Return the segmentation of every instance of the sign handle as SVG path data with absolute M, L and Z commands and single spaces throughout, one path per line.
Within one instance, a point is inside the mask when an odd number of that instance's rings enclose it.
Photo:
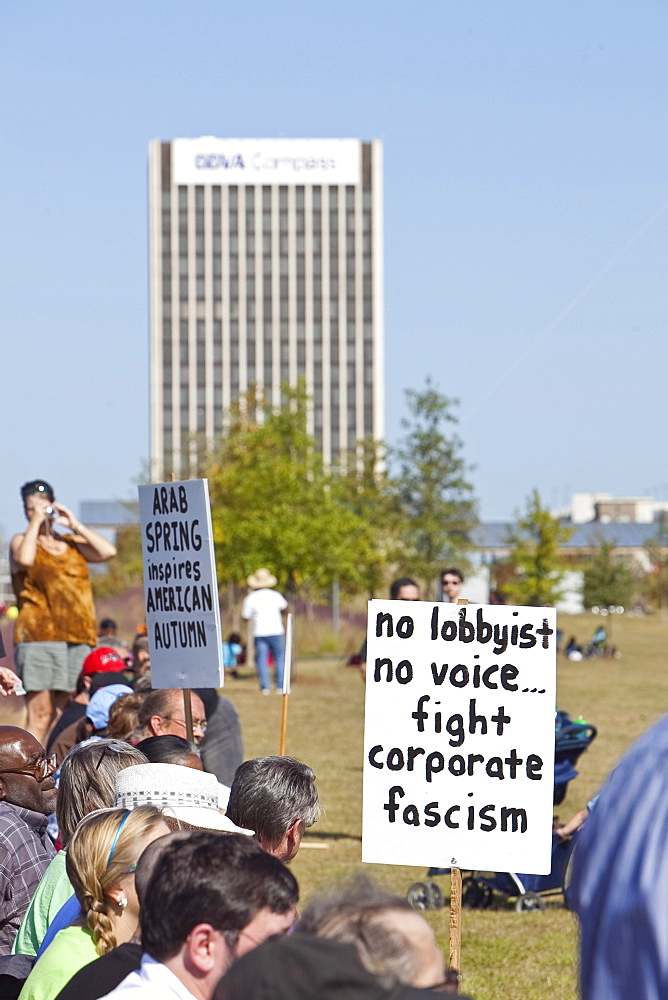
M 188 688 L 184 688 L 183 691 L 184 705 L 184 709 L 186 728 L 187 738 L 191 743 L 194 742 L 194 737 L 192 711 L 191 698 L 191 690 Z
M 449 967 L 459 973 L 461 969 L 461 913 L 462 879 L 461 870 L 453 867 L 450 874 L 450 913 L 449 936 Z
M 293 654 L 293 614 L 289 612 L 286 619 L 285 650 L 284 669 L 282 693 L 282 711 L 281 726 L 279 746 L 279 756 L 285 755 L 288 702 L 291 686 L 291 674 Z
M 461 972 L 461 918 L 462 896 L 462 877 L 460 868 L 452 868 L 450 876 L 450 913 L 449 936 L 449 965 L 451 969 Z M 465 599 L 458 599 L 457 604 L 465 607 L 469 602 Z

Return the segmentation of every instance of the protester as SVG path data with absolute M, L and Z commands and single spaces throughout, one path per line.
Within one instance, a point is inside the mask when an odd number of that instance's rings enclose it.
M 119 698 L 126 695 L 133 695 L 133 691 L 127 684 L 119 683 L 112 684 L 101 687 L 93 694 L 86 709 L 85 717 L 61 732 L 53 744 L 53 751 L 60 765 L 74 745 L 93 737 L 101 738 L 105 735 L 112 707 Z
M 287 608 L 287 602 L 281 593 L 274 590 L 277 580 L 267 569 L 263 568 L 246 578 L 248 585 L 252 592 L 243 601 L 241 613 L 242 618 L 247 620 L 252 619 L 257 671 L 262 694 L 270 694 L 269 651 L 273 655 L 275 666 L 275 682 L 277 691 L 282 690 L 285 649 L 285 637 L 281 612 Z
M 232 786 L 226 816 L 235 823 L 255 831 L 255 838 L 266 851 L 285 862 L 291 861 L 298 853 L 305 830 L 316 822 L 321 812 L 315 781 L 315 775 L 312 769 L 294 758 L 271 756 L 248 760 L 237 769 Z
M 127 665 L 115 650 L 110 647 L 99 647 L 88 654 L 83 663 L 81 672 L 77 681 L 75 694 L 49 732 L 46 747 L 49 752 L 55 741 L 62 731 L 85 716 L 87 706 L 90 700 L 93 682 L 101 676 L 107 674 L 116 674 L 118 683 L 126 678 L 118 676 L 127 670 Z
M 402 577 L 392 582 L 389 595 L 391 600 L 414 601 L 419 601 L 419 588 L 415 581 L 407 577 Z
M 415 581 L 407 577 L 403 577 L 395 580 L 390 584 L 389 597 L 392 600 L 409 601 L 419 601 L 419 588 Z M 350 662 L 354 665 L 358 666 L 363 680 L 366 681 L 367 640 L 365 639 L 358 655 Z
M 145 634 L 136 634 L 132 647 L 133 667 L 136 675 L 138 676 L 143 674 L 150 670 L 150 653 L 149 649 L 148 636 Z
M 295 931 L 320 937 L 329 938 L 354 945 L 359 959 L 364 968 L 379 978 L 387 988 L 399 983 L 421 988 L 433 988 L 442 986 L 447 978 L 444 959 L 431 928 L 424 919 L 406 900 L 386 892 L 364 877 L 360 877 L 348 885 L 312 900 L 301 915 Z
M 158 763 L 189 767 L 200 771 L 204 770 L 199 748 L 185 739 L 172 735 L 165 735 L 144 740 L 136 745 L 146 756 L 150 763 Z M 223 783 L 218 782 L 218 805 L 221 810 L 226 810 L 231 788 Z
M 360 964 L 355 948 L 349 944 L 296 933 L 266 941 L 251 953 L 233 964 L 215 991 L 213 1000 L 319 1000 L 419 1000 L 439 997 L 444 992 L 453 992 L 446 983 L 434 990 L 393 985 L 389 988 Z
M 163 1000 L 167 997 L 210 999 L 219 980 L 234 961 L 274 934 L 285 933 L 293 923 L 298 895 L 297 883 L 287 868 L 265 852 L 250 838 L 200 832 L 168 845 L 160 854 L 154 868 L 140 915 L 141 936 L 144 953 L 140 970 L 130 973 L 117 988 L 106 996 L 111 999 Z
M 201 753 L 204 769 L 214 774 L 221 783 L 229 787 L 232 783 L 237 768 L 243 760 L 243 746 L 240 721 L 238 713 L 231 701 L 210 688 L 198 688 L 193 691 L 199 696 L 204 706 L 207 728 L 199 747 Z
M 150 763 L 157 763 L 177 765 L 188 767 L 198 770 L 203 770 L 198 748 L 187 740 L 173 735 L 164 735 L 145 739 L 136 745 L 137 749 L 142 752 Z
M 568 901 L 580 918 L 580 985 L 582 1000 L 660 1000 L 668 996 L 668 950 L 666 946 L 666 900 L 668 896 L 668 715 L 664 715 L 628 751 L 606 781 L 586 822 L 578 833 L 578 840 L 573 854 Z
M 83 920 L 60 931 L 35 965 L 20 994 L 20 1000 L 53 1000 L 79 969 L 132 938 L 138 926 L 139 904 L 134 885 L 134 872 L 142 852 L 153 841 L 169 832 L 158 809 L 146 806 L 131 810 L 103 810 L 90 814 L 82 820 L 69 843 L 67 855 L 67 872 L 82 910 Z
M 46 756 L 44 749 L 30 733 L 13 726 L 0 726 L 0 955 L 8 955 L 20 923 L 43 875 L 56 852 L 47 832 L 48 816 L 54 811 L 57 793 L 52 775 L 56 769 L 55 760 Z
M 444 602 L 457 603 L 464 583 L 464 577 L 461 571 L 456 568 L 450 568 L 443 571 L 441 575 L 442 597 Z
M 78 522 L 68 508 L 56 502 L 52 487 L 41 479 L 25 483 L 20 490 L 28 523 L 27 530 L 12 537 L 10 547 L 12 581 L 19 610 L 15 628 L 15 662 L 27 693 L 28 720 L 27 729 L 41 742 L 73 691 L 84 659 L 97 642 L 94 607 L 87 562 L 105 562 L 116 554 L 116 548 L 100 535 Z M 72 533 L 63 535 L 54 532 L 54 525 L 62 526 Z
M 98 637 L 101 641 L 107 638 L 116 638 L 118 629 L 116 621 L 113 619 L 108 617 L 101 620 L 99 624 Z
M 187 733 L 183 689 L 157 689 L 150 692 L 143 701 L 138 713 L 138 726 L 132 738 L 137 742 L 150 737 L 171 734 L 185 737 Z M 196 744 L 202 739 L 208 728 L 204 706 L 199 696 L 192 692 L 190 693 L 193 721 L 193 737 Z
M 229 634 L 228 639 L 222 643 L 223 663 L 224 669 L 229 672 L 232 676 L 237 677 L 237 671 L 238 657 L 243 654 L 243 648 L 241 644 L 241 637 L 238 633 L 234 632 Z
M 142 953 L 139 929 L 130 941 L 119 944 L 116 948 L 80 969 L 58 995 L 56 1000 L 98 1000 L 119 985 L 129 973 L 140 968 Z M 141 911 L 146 901 L 149 881 L 158 859 L 167 846 L 189 836 L 187 832 L 176 831 L 159 838 L 147 846 L 139 858 L 135 875 L 135 888 Z
M 145 694 L 134 692 L 122 695 L 115 700 L 109 709 L 108 721 L 104 733 L 107 738 L 127 741 L 138 726 L 139 711 L 145 698 Z
M 188 767 L 176 766 L 172 764 L 154 763 L 130 768 L 117 776 L 114 805 L 120 808 L 132 808 L 144 804 L 151 804 L 163 810 L 166 822 L 171 829 L 204 829 L 209 831 L 241 833 L 252 837 L 253 829 L 245 829 L 220 813 L 219 796 L 219 786 L 214 775 Z
M 56 812 L 61 844 L 65 849 L 58 852 L 49 865 L 34 894 L 25 914 L 12 948 L 12 954 L 36 955 L 50 926 L 74 892 L 66 871 L 66 848 L 79 824 L 88 813 L 113 806 L 115 790 L 115 780 L 118 773 L 126 768 L 146 763 L 146 757 L 137 749 L 128 744 L 105 740 L 92 744 L 74 747 L 61 766 Z M 75 906 L 68 911 L 75 916 L 79 909 Z

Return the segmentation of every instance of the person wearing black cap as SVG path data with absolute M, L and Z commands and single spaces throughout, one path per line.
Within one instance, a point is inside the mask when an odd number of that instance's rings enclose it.
M 26 530 L 13 536 L 10 546 L 12 580 L 19 610 L 15 628 L 15 662 L 27 693 L 27 729 L 41 742 L 73 691 L 84 659 L 98 641 L 92 593 L 87 562 L 105 562 L 116 554 L 115 546 L 79 522 L 68 508 L 56 502 L 52 487 L 44 480 L 32 480 L 20 488 L 28 525 Z M 59 535 L 53 526 L 64 527 L 69 533 Z

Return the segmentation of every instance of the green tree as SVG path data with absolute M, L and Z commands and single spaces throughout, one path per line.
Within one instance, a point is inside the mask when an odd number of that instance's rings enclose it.
M 647 541 L 645 547 L 651 566 L 650 572 L 646 575 L 643 585 L 643 591 L 653 606 L 664 612 L 668 607 L 668 518 L 665 512 L 661 512 L 658 519 L 656 535 Z
M 338 501 L 364 525 L 364 531 L 360 532 L 358 558 L 359 579 L 370 598 L 375 597 L 385 581 L 388 559 L 393 550 L 398 520 L 397 504 L 391 488 L 385 461 L 385 446 L 371 437 L 359 443 L 354 455 L 347 456 L 348 460 L 338 471 L 335 477 Z
M 401 422 L 405 435 L 392 455 L 397 468 L 395 485 L 398 514 L 398 544 L 396 559 L 400 571 L 422 579 L 432 589 L 436 578 L 447 564 L 454 564 L 466 569 L 468 564 L 467 556 L 473 546 L 471 532 L 477 522 L 476 506 L 473 496 L 473 487 L 466 477 L 470 469 L 462 455 L 462 442 L 456 434 L 450 432 L 449 425 L 456 425 L 457 418 L 453 411 L 458 401 L 442 395 L 429 377 L 423 391 L 406 390 L 409 416 Z
M 631 601 L 634 585 L 634 577 L 627 563 L 615 556 L 615 543 L 600 536 L 596 551 L 590 563 L 585 567 L 583 575 L 583 601 L 585 608 L 617 606 L 628 607 Z
M 312 593 L 325 591 L 337 579 L 343 588 L 364 586 L 363 562 L 372 548 L 372 527 L 354 504 L 343 502 L 342 477 L 325 469 L 317 444 L 307 433 L 308 399 L 303 384 L 295 389 L 283 386 L 284 404 L 277 412 L 254 389 L 239 399 L 229 411 L 228 427 L 216 453 L 210 459 L 207 471 L 210 486 L 219 582 L 239 583 L 260 566 L 268 566 L 288 592 Z
M 98 598 L 121 594 L 132 588 L 143 586 L 143 564 L 140 524 L 127 524 L 118 529 L 115 540 L 117 555 L 105 565 L 104 571 L 91 573 L 91 578 L 94 596 Z M 138 505 L 128 505 L 134 507 L 138 509 Z
M 571 537 L 573 530 L 551 515 L 548 509 L 542 506 L 538 491 L 534 490 L 528 500 L 525 514 L 518 517 L 515 527 L 509 531 L 507 541 L 511 548 L 509 558 L 515 569 L 515 576 L 505 583 L 504 590 L 512 604 L 528 606 L 552 606 L 561 598 L 561 587 L 565 566 L 559 555 L 559 547 Z

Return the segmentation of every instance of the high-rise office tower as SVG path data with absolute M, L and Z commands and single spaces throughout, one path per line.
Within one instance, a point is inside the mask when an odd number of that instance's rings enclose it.
M 309 430 L 318 441 L 328 464 L 366 437 L 382 438 L 384 430 L 382 194 L 382 144 L 349 139 L 259 140 L 203 137 L 151 143 L 149 154 L 151 328 L 151 454 L 154 474 L 163 477 L 193 474 L 198 439 L 210 443 L 223 432 L 225 408 L 252 385 L 257 385 L 273 405 L 280 405 L 280 383 L 295 385 L 301 376 L 313 401 Z

